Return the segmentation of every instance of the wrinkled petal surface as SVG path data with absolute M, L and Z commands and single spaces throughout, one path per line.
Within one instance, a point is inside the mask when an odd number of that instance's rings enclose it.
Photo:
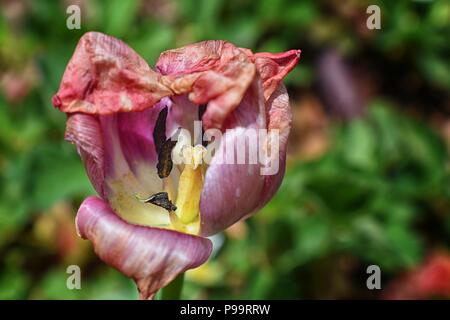
M 81 237 L 92 241 L 96 253 L 101 259 L 127 276 L 134 279 L 138 287 L 141 299 L 151 299 L 157 290 L 165 286 L 170 282 L 180 273 L 200 265 L 205 262 L 211 253 L 212 247 L 211 240 L 164 229 L 144 227 L 130 224 L 122 220 L 113 212 L 105 201 L 91 196 L 85 200 L 79 209 L 76 220 L 77 229 Z
M 268 116 L 268 130 L 278 130 L 279 138 L 278 148 L 279 146 L 278 154 L 273 153 L 269 153 L 269 156 L 278 158 L 279 167 L 277 173 L 273 175 L 266 175 L 264 186 L 258 207 L 258 209 L 263 207 L 274 195 L 280 186 L 285 173 L 286 163 L 286 151 L 289 134 L 292 122 L 292 117 L 291 108 L 289 104 L 289 99 L 287 91 L 284 85 L 281 83 L 272 94 L 266 103 L 266 108 Z M 267 143 L 267 148 L 271 149 L 272 142 L 269 135 L 269 140 Z
M 225 119 L 239 104 L 255 76 L 255 66 L 242 51 L 229 42 L 212 40 L 198 43 L 162 53 L 156 65 L 157 69 L 162 74 L 167 76 L 163 79 L 166 85 L 176 94 L 189 94 L 189 99 L 196 104 L 208 104 L 208 108 L 203 116 L 204 128 L 221 128 Z
M 58 92 L 53 98 L 53 104 L 62 111 L 68 113 L 80 112 L 90 114 L 110 114 L 118 112 L 135 111 L 141 111 L 152 106 L 162 98 L 172 93 L 159 81 L 160 75 L 151 69 L 143 59 L 133 50 L 120 40 L 97 32 L 88 32 L 81 38 L 65 71 Z
M 290 51 L 279 53 L 254 53 L 248 52 L 250 59 L 254 62 L 262 80 L 264 89 L 264 96 L 267 101 L 276 90 L 281 83 L 284 77 L 295 67 L 299 60 L 301 51 L 299 50 L 290 50 Z

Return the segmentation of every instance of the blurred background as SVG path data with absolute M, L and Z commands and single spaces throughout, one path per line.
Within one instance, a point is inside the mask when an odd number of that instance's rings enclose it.
M 259 214 L 213 238 L 217 249 L 208 264 L 188 273 L 183 297 L 192 299 L 351 298 L 387 299 L 394 298 L 450 298 L 450 175 L 449 168 L 450 124 L 450 1 L 389 1 L 243 0 L 55 1 L 0 0 L 0 299 L 136 299 L 135 284 L 95 257 L 90 242 L 78 239 L 74 226 L 75 213 L 83 198 L 94 193 L 75 148 L 63 140 L 66 117 L 51 106 L 51 97 L 56 92 L 63 72 L 80 36 L 86 31 L 96 30 L 121 38 L 153 66 L 161 51 L 206 39 L 223 39 L 256 51 L 282 51 L 297 48 L 302 50 L 302 60 L 286 81 L 291 98 L 294 120 L 288 152 L 288 169 L 282 187 L 274 199 Z M 68 290 L 66 267 L 73 263 L 82 268 L 82 290 Z M 366 28 L 367 6 L 375 3 L 381 7 L 381 31 Z M 373 264 L 381 266 L 382 290 L 368 290 L 366 268 Z M 66 8 L 73 3 L 81 7 L 81 30 L 68 30 Z

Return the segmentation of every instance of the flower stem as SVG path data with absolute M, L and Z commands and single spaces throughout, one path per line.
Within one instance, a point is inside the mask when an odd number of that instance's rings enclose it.
M 165 287 L 161 289 L 161 294 L 160 296 L 161 300 L 180 300 L 183 286 L 184 282 L 184 273 L 181 273 L 170 283 Z

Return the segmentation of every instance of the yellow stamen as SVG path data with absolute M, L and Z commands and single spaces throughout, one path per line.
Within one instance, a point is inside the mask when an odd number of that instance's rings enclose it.
M 200 208 L 200 198 L 203 185 L 203 175 L 201 165 L 204 153 L 204 146 L 198 145 L 194 147 L 187 146 L 183 152 L 183 156 L 185 160 L 185 164 L 179 179 L 178 192 L 176 204 L 177 209 L 176 212 L 182 223 L 187 224 L 195 221 L 199 214 Z
M 169 177 L 163 179 L 163 184 L 164 192 L 165 190 L 168 194 L 168 197 L 171 201 L 175 201 L 173 200 L 176 199 L 176 191 L 174 185 L 173 179 L 171 176 L 167 176 Z
M 175 231 L 176 230 L 182 232 L 186 232 L 186 230 L 185 226 L 180 220 L 176 214 L 172 211 L 170 213 L 169 211 L 170 222 L 171 220 L 171 225 Z

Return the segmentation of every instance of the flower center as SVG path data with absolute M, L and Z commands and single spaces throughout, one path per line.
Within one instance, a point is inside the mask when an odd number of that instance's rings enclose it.
M 190 142 L 183 140 L 182 131 L 177 131 L 178 141 L 166 138 L 166 121 L 168 112 L 166 107 L 160 113 L 156 122 L 153 136 L 156 150 L 158 154 L 158 158 L 157 169 L 158 175 L 163 181 L 164 192 L 159 192 L 142 201 L 148 203 L 158 206 L 167 210 L 168 212 L 170 224 L 168 228 L 187 233 L 198 234 L 200 223 L 200 199 L 203 186 L 204 172 L 203 160 L 206 150 L 204 146 L 200 144 L 192 146 Z M 177 192 L 175 192 L 175 188 L 171 172 L 173 168 L 172 154 L 172 150 L 180 156 L 183 164 L 179 164 L 177 168 L 180 172 Z
M 108 201 L 115 212 L 128 222 L 140 225 L 170 229 L 192 234 L 198 234 L 200 227 L 200 201 L 204 180 L 206 165 L 203 160 L 207 149 L 199 142 L 193 146 L 191 140 L 186 131 L 178 129 L 175 135 L 177 139 L 166 138 L 166 120 L 168 112 L 165 107 L 158 116 L 153 133 L 153 139 L 158 159 L 156 165 L 144 161 L 135 163 L 134 171 L 129 170 L 121 152 L 117 152 L 115 162 L 125 164 L 115 166 L 116 173 L 107 179 Z M 119 141 L 113 141 L 113 145 L 119 145 Z M 172 156 L 177 158 L 172 162 Z

